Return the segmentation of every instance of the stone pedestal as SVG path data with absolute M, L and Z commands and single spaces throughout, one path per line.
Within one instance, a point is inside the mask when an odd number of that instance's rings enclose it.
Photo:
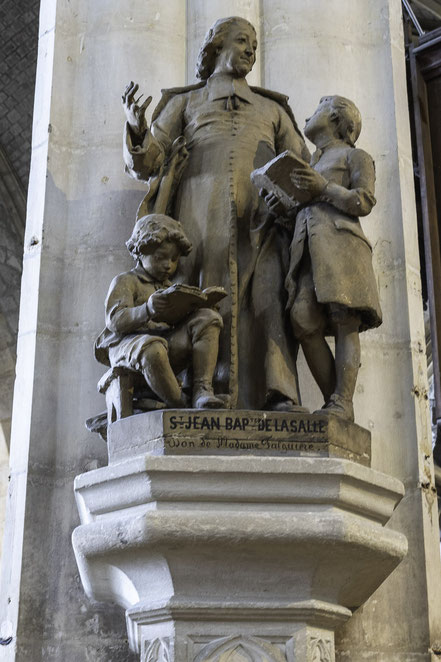
M 115 602 L 125 608 L 130 647 L 141 655 L 142 662 L 171 661 L 259 660 L 309 662 L 334 660 L 334 630 L 351 616 L 352 610 L 363 604 L 403 558 L 408 547 L 404 536 L 384 527 L 404 491 L 399 481 L 354 462 L 337 457 L 301 456 L 280 457 L 277 450 L 268 449 L 265 456 L 236 454 L 209 456 L 210 449 L 197 448 L 197 455 L 140 454 L 137 445 L 132 456 L 77 477 L 75 491 L 82 524 L 74 531 L 73 542 L 82 582 L 88 596 L 94 600 Z M 173 417 L 212 416 L 225 421 L 230 412 L 199 412 L 193 411 L 150 413 L 151 427 L 160 430 L 155 448 L 167 454 Z M 111 425 L 110 445 L 118 438 L 139 439 L 146 419 L 141 414 Z M 251 412 L 233 412 L 243 422 Z M 237 438 L 238 433 L 222 431 L 223 438 Z M 259 438 L 259 431 L 248 434 L 248 443 Z M 264 413 L 252 412 L 257 420 L 265 420 Z M 321 417 L 304 416 L 312 423 Z M 326 453 L 333 454 L 329 443 Z

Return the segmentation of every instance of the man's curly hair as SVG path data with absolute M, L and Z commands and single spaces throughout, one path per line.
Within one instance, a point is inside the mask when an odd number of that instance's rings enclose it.
M 196 76 L 202 80 L 207 80 L 213 72 L 215 68 L 216 56 L 222 48 L 225 37 L 232 25 L 239 23 L 245 23 L 255 32 L 254 26 L 244 18 L 235 16 L 217 20 L 208 31 L 198 55 L 196 70 Z
M 135 225 L 131 237 L 126 243 L 127 248 L 134 259 L 138 259 L 141 254 L 150 254 L 165 241 L 171 241 L 176 243 L 179 249 L 181 255 L 185 256 L 190 253 L 192 246 L 185 234 L 181 223 L 163 214 L 150 214 L 140 218 Z

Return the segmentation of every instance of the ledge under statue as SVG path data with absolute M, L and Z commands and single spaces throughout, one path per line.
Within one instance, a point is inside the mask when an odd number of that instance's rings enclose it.
M 407 542 L 402 535 L 384 527 L 404 492 L 400 481 L 370 469 L 370 432 L 354 424 L 353 398 L 360 362 L 360 332 L 380 325 L 382 318 L 372 260 L 372 250 L 359 221 L 375 204 L 375 171 L 372 157 L 355 145 L 361 130 L 361 114 L 353 102 L 341 96 L 324 96 L 303 130 L 316 149 L 311 157 L 285 95 L 247 85 L 246 77 L 253 67 L 257 45 L 255 29 L 245 18 L 219 19 L 208 32 L 197 59 L 198 84 L 164 91 L 149 128 L 145 115 L 151 96 L 141 103 L 137 83 L 129 83 L 122 97 L 125 114 L 124 155 L 127 173 L 147 185 L 127 246 L 136 266 L 112 280 L 105 305 L 105 327 L 95 343 L 95 357 L 109 368 L 98 385 L 106 397 L 107 411 L 86 423 L 108 441 L 110 466 L 77 477 L 76 493 L 82 524 L 74 533 L 74 547 L 85 591 L 93 599 L 116 602 L 125 608 L 131 649 L 140 653 L 142 662 L 225 661 L 334 662 L 334 629 L 371 595 L 405 555 Z M 296 367 L 299 345 L 323 397 L 323 408 L 311 414 L 301 402 Z M 335 355 L 327 343 L 330 336 L 335 338 Z

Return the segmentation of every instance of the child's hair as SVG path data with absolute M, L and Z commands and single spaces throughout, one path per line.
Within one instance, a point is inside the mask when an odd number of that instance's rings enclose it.
M 355 104 L 350 100 L 341 96 L 332 96 L 327 98 L 331 101 L 331 107 L 335 110 L 338 116 L 338 127 L 340 138 L 349 144 L 353 147 L 360 134 L 362 125 L 361 116 L 360 112 Z
M 251 28 L 255 32 L 254 26 L 244 18 L 234 16 L 217 20 L 211 27 L 207 33 L 198 55 L 196 70 L 196 76 L 202 80 L 208 79 L 215 69 L 216 59 L 219 50 L 222 49 L 225 37 L 233 25 L 240 24 L 245 24 Z
M 185 256 L 189 254 L 192 247 L 184 232 L 181 223 L 163 214 L 152 214 L 141 217 L 136 223 L 131 236 L 126 245 L 131 255 L 137 260 L 141 254 L 150 254 L 165 241 L 172 241 L 177 244 L 181 255 Z

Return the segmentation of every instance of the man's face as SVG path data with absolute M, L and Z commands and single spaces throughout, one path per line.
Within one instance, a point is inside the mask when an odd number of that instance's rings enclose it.
M 223 47 L 217 57 L 216 64 L 216 72 L 229 73 L 241 77 L 245 77 L 251 70 L 255 62 L 257 45 L 256 35 L 252 27 L 245 23 L 234 23 L 231 27 L 224 39 Z

